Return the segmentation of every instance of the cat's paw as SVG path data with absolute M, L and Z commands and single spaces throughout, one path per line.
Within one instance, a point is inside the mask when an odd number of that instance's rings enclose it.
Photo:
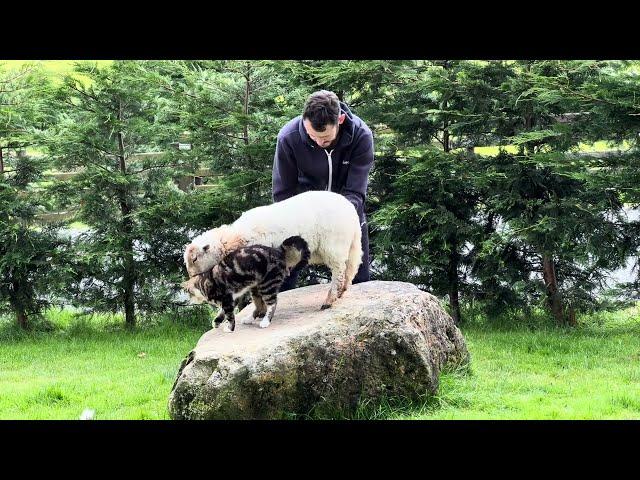
M 271 322 L 267 318 L 263 318 L 260 322 L 259 324 L 260 328 L 265 328 L 269 327 Z
M 235 329 L 231 328 L 231 323 L 227 321 L 228 322 L 224 322 L 223 331 L 227 333 L 229 333 L 233 332 L 233 330 Z
M 243 324 L 252 324 L 254 323 L 254 319 L 253 315 L 250 315 L 240 320 L 240 323 Z

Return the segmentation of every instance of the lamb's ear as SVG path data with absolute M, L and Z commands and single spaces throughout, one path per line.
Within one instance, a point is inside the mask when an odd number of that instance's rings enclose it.
M 246 240 L 229 228 L 224 231 L 221 240 L 222 247 L 225 253 L 227 253 L 231 251 L 242 247 L 247 244 Z
M 205 244 L 202 248 L 203 252 L 205 252 L 205 253 L 209 250 L 210 246 L 208 243 L 206 246 Z
M 197 251 L 196 253 L 197 248 L 194 244 L 190 244 L 186 246 L 185 257 L 185 261 L 189 261 L 193 264 L 197 259 Z

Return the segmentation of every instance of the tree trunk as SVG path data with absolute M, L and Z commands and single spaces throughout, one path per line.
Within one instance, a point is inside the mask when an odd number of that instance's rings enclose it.
M 244 141 L 245 146 L 249 146 L 249 126 L 247 123 L 247 118 L 249 115 L 249 95 L 251 95 L 251 85 L 249 77 L 249 72 L 247 69 L 247 76 L 245 77 L 244 96 L 244 104 L 242 107 L 242 112 L 245 116 L 245 121 L 244 125 L 242 129 L 242 138 Z
M 15 313 L 18 326 L 23 330 L 27 330 L 29 326 L 28 319 L 23 303 L 21 303 L 21 298 L 25 296 L 25 293 L 19 280 L 14 278 L 10 280 L 12 294 L 9 296 L 8 300 L 12 308 Z
M 247 61 L 245 75 L 245 88 L 243 106 L 244 121 L 243 132 L 243 140 L 245 147 L 245 152 L 246 166 L 252 169 L 252 158 L 249 152 L 250 139 L 248 121 L 251 92 L 251 63 Z M 256 204 L 260 193 L 259 185 L 253 184 L 246 192 L 246 197 L 250 204 Z
M 26 313 L 23 309 L 18 309 L 16 312 L 17 323 L 21 329 L 26 330 L 28 329 L 28 319 Z
M 449 295 L 451 311 L 451 315 L 456 325 L 460 325 L 462 321 L 459 297 L 459 285 L 458 268 L 460 257 L 457 251 L 457 240 L 452 240 L 452 250 L 449 256 L 448 275 Z
M 564 324 L 565 322 L 563 311 L 562 300 L 559 292 L 554 261 L 549 255 L 543 253 L 543 277 L 546 289 L 548 304 L 554 317 L 559 324 Z
M 4 173 L 4 169 L 3 152 L 1 147 L 0 150 L 0 175 L 3 175 Z
M 459 255 L 457 251 L 458 243 L 456 238 L 451 239 L 451 252 L 449 256 L 448 274 L 449 296 L 452 318 L 455 324 L 459 325 L 462 320 L 461 315 L 459 297 L 459 282 L 458 273 Z M 446 117 L 443 123 L 443 149 L 445 153 L 449 153 L 451 149 L 450 133 L 448 129 L 449 123 Z M 448 100 L 443 101 L 443 109 L 447 111 L 448 105 Z M 448 62 L 444 62 L 444 69 L 450 68 Z
M 243 106 L 243 113 L 245 116 L 245 123 L 243 129 L 243 138 L 245 146 L 249 146 L 249 135 L 248 128 L 247 119 L 249 112 L 249 100 L 251 91 L 250 86 L 250 65 L 248 62 L 245 77 L 245 92 Z
M 125 238 L 124 253 L 124 266 L 123 283 L 125 314 L 125 322 L 128 327 L 135 327 L 135 304 L 134 299 L 135 277 L 135 269 L 133 253 L 133 243 L 132 239 L 133 225 L 131 218 L 131 209 L 124 191 L 119 191 L 119 202 L 122 215 L 122 225 Z M 120 172 L 126 176 L 126 167 L 124 141 L 122 132 L 118 132 L 119 164 Z M 119 121 L 123 118 L 120 104 Z
M 450 146 L 450 132 L 448 131 L 448 127 L 450 123 L 448 122 L 448 118 L 445 117 L 443 121 L 443 149 L 445 153 L 449 153 L 451 149 Z M 442 109 L 447 111 L 448 107 L 448 101 L 449 100 L 445 99 L 442 104 Z
M 567 320 L 567 322 L 571 327 L 577 326 L 576 314 L 573 306 L 569 306 L 569 312 Z

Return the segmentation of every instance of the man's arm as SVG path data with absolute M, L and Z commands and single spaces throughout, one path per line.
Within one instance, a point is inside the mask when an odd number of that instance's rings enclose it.
M 352 152 L 348 174 L 345 184 L 340 193 L 348 199 L 354 206 L 359 215 L 364 215 L 364 202 L 366 195 L 369 173 L 373 165 L 374 159 L 373 137 L 371 133 L 367 133 L 361 137 Z
M 297 194 L 298 178 L 298 173 L 296 161 L 289 147 L 282 137 L 278 136 L 272 173 L 272 182 L 273 202 L 279 202 Z

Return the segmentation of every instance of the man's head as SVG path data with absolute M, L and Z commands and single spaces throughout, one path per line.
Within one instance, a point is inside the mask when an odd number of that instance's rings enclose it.
M 304 128 L 311 139 L 318 145 L 323 148 L 330 147 L 337 137 L 339 129 L 339 125 L 343 123 L 346 115 L 340 111 L 339 99 L 335 93 L 325 90 L 320 90 L 310 95 L 305 104 L 302 116 Z

